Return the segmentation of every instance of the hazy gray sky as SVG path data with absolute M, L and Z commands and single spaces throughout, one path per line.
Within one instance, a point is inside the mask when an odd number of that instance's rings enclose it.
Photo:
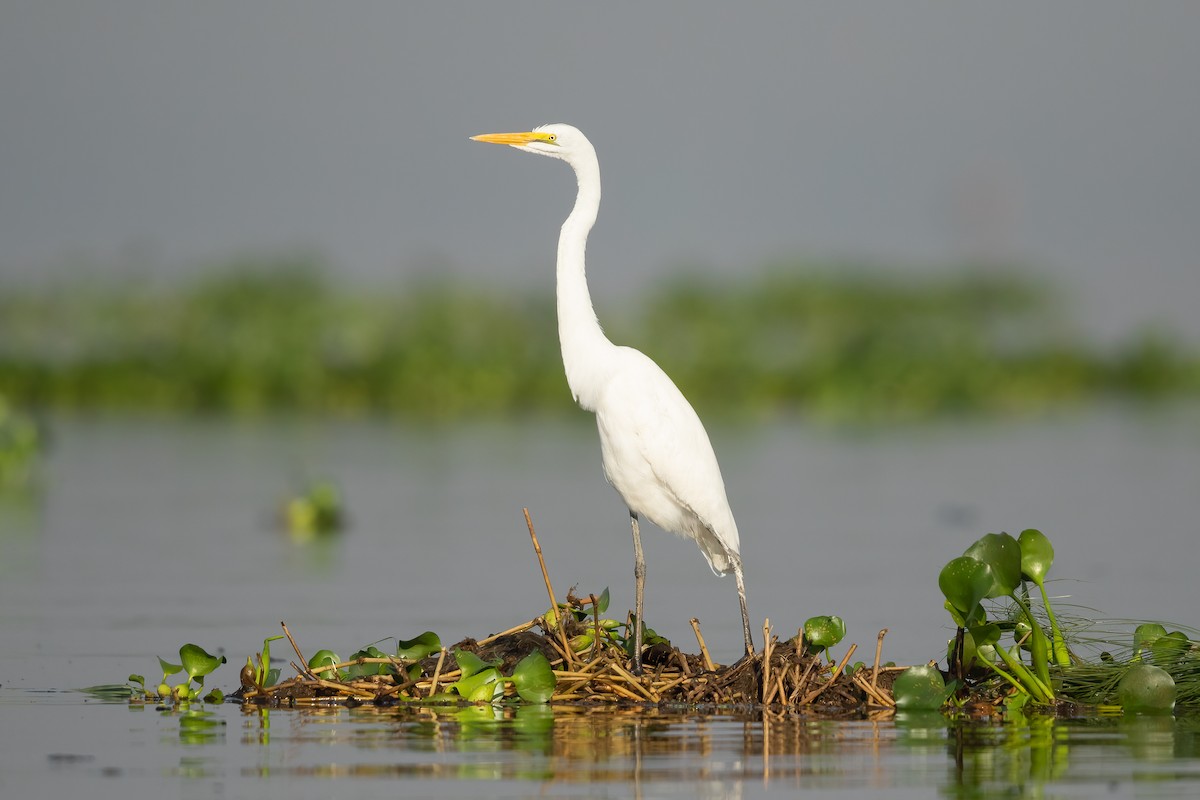
M 680 262 L 713 271 L 750 273 L 774 256 L 864 256 L 902 264 L 943 263 L 974 253 L 1025 261 L 1080 293 L 1076 311 L 1095 329 L 1114 334 L 1157 318 L 1200 334 L 1200 4 L 1189 2 L 823 3 L 619 3 L 173 2 L 157 0 L 9 0 L 0 11 L 0 276 L 116 269 L 128 261 L 192 271 L 235 254 L 311 248 L 325 255 L 339 277 L 372 279 L 436 269 L 453 276 L 549 285 L 557 228 L 573 196 L 566 166 L 467 141 L 472 134 L 566 120 L 587 131 L 600 153 L 606 194 L 589 255 L 589 274 L 600 296 L 624 293 L 673 273 Z

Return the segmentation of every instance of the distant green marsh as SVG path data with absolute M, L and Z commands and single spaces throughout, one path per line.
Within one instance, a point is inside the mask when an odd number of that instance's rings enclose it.
M 4 291 L 0 299 L 0 394 L 23 408 L 54 410 L 252 414 L 296 412 L 348 415 L 383 413 L 423 419 L 567 412 L 572 404 L 560 367 L 551 286 L 538 295 L 424 282 L 379 291 L 334 284 L 311 264 L 238 264 L 198 282 L 171 288 L 108 284 Z M 1197 393 L 1200 383 L 1198 355 L 1165 338 L 1146 335 L 1104 349 L 1074 336 L 1052 292 L 1020 277 L 977 271 L 903 279 L 859 268 L 787 266 L 731 281 L 683 279 L 663 285 L 635 305 L 598 302 L 600 317 L 614 341 L 643 349 L 665 368 L 702 412 L 760 416 L 806 414 L 830 421 L 896 421 L 950 414 L 1027 413 L 1109 397 L 1143 400 Z

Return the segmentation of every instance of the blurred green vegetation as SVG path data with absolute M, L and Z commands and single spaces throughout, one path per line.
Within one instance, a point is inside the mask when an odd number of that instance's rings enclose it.
M 560 365 L 551 286 L 537 296 L 420 281 L 388 291 L 345 288 L 328 281 L 311 263 L 230 264 L 214 277 L 176 287 L 94 284 L 6 290 L 0 298 L 0 393 L 18 406 L 38 410 L 101 410 L 252 414 L 298 411 L 346 415 L 385 413 L 428 419 L 566 411 L 572 406 Z M 1022 413 L 1109 397 L 1149 399 L 1198 393 L 1200 358 L 1168 337 L 1148 334 L 1102 349 L 1074 336 L 1055 292 L 1012 274 L 969 270 L 913 278 L 836 264 L 814 269 L 790 264 L 734 281 L 685 279 L 663 285 L 637 305 L 601 303 L 599 313 L 614 341 L 636 346 L 655 358 L 706 415 L 721 412 L 765 416 L 803 413 L 834 421 L 893 421 L 949 414 Z

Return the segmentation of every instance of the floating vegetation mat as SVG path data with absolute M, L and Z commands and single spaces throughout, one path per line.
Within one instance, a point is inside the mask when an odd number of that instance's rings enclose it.
M 394 657 L 369 646 L 344 662 L 327 650 L 307 659 L 284 622 L 280 624 L 299 661 L 291 662 L 296 677 L 277 683 L 270 665 L 267 640 L 257 662 L 248 658 L 237 694 L 243 702 L 283 705 L 335 703 L 360 704 L 495 702 L 514 697 L 533 702 L 710 706 L 762 706 L 809 707 L 837 714 L 860 714 L 872 707 L 886 709 L 896 706 L 890 688 L 901 668 L 879 664 L 886 629 L 879 632 L 873 666 L 848 666 L 857 646 L 852 644 L 837 664 L 828 655 L 828 647 L 840 641 L 846 629 L 839 617 L 814 617 L 790 640 L 780 643 L 766 620 L 763 629 L 764 649 L 727 666 L 712 662 L 697 619 L 691 620 L 700 654 L 687 654 L 644 625 L 641 670 L 633 658 L 635 621 L 630 613 L 623 623 L 602 617 L 609 605 L 608 591 L 579 598 L 572 588 L 563 603 L 557 600 L 528 510 L 524 510 L 528 528 L 551 604 L 546 613 L 498 634 L 445 647 L 433 631 L 399 643 Z
M 859 646 L 851 643 L 839 660 L 830 651 L 845 638 L 845 623 L 835 615 L 809 618 L 792 638 L 781 641 L 766 620 L 762 630 L 763 649 L 726 666 L 713 663 L 697 620 L 691 620 L 699 654 L 688 653 L 643 624 L 641 660 L 634 659 L 637 622 L 630 613 L 622 620 L 607 618 L 609 591 L 581 597 L 573 589 L 558 601 L 527 509 L 526 521 L 551 604 L 545 613 L 502 632 L 445 646 L 432 630 L 398 642 L 390 654 L 371 644 L 345 659 L 326 649 L 307 657 L 284 622 L 282 634 L 266 638 L 257 656 L 247 658 L 234 699 L 246 704 L 276 707 L 371 704 L 377 706 L 523 702 L 607 706 L 642 706 L 733 711 L 751 709 L 861 717 L 891 714 L 892 710 L 948 712 L 976 718 L 1011 715 L 1026 709 L 1066 716 L 1102 713 L 1168 714 L 1200 705 L 1200 643 L 1182 630 L 1168 631 L 1161 623 L 1141 623 L 1126 646 L 1116 636 L 1093 638 L 1090 646 L 1107 645 L 1096 661 L 1085 661 L 1073 647 L 1085 643 L 1082 633 L 1090 626 L 1060 625 L 1043 587 L 1054 556 L 1049 539 L 1038 530 L 984 535 L 941 570 L 938 582 L 958 631 L 948 647 L 946 672 L 933 663 L 903 668 L 881 662 L 886 628 L 877 634 L 872 662 L 851 661 Z M 226 698 L 218 689 L 205 693 L 204 679 L 227 660 L 189 642 L 180 648 L 178 665 L 159 658 L 164 676 L 156 688 L 147 687 L 142 675 L 129 675 L 129 685 L 102 685 L 82 690 L 108 698 L 161 703 L 220 702 Z M 290 679 L 271 665 L 270 642 L 286 638 L 295 654 Z M 1044 601 L 1037 614 L 1023 582 L 1035 583 Z M 171 687 L 166 680 L 178 673 L 186 680 Z M 981 604 L 1004 596 L 1009 605 Z
M 584 634 L 585 623 L 566 615 L 565 631 L 539 617 L 501 633 L 478 640 L 468 638 L 412 663 L 394 656 L 361 656 L 344 662 L 311 667 L 285 624 L 283 628 L 297 655 L 294 677 L 266 687 L 255 686 L 251 670 L 243 670 L 243 686 L 235 695 L 248 703 L 289 706 L 331 704 L 466 703 L 471 689 L 465 682 L 489 668 L 499 673 L 486 699 L 519 696 L 519 681 L 498 677 L 518 674 L 519 665 L 539 653 L 553 671 L 553 690 L 547 699 L 553 703 L 715 706 L 785 706 L 838 714 L 857 714 L 895 707 L 890 685 L 904 667 L 872 665 L 846 668 L 855 646 L 837 663 L 804 651 L 801 637 L 782 643 L 772 636 L 765 649 L 727 666 L 711 662 L 697 620 L 692 621 L 700 654 L 690 654 L 661 641 L 644 650 L 642 675 L 636 675 L 626 651 L 598 636 L 592 641 L 601 643 L 577 653 L 568 644 Z M 589 602 L 568 594 L 567 606 L 582 610 Z M 878 637 L 877 658 L 883 642 L 884 630 Z M 377 674 L 362 675 L 364 668 Z

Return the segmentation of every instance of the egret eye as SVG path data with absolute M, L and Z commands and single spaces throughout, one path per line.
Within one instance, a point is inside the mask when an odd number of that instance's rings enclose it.
M 557 135 L 552 133 L 548 135 L 548 141 L 553 142 L 557 140 Z

